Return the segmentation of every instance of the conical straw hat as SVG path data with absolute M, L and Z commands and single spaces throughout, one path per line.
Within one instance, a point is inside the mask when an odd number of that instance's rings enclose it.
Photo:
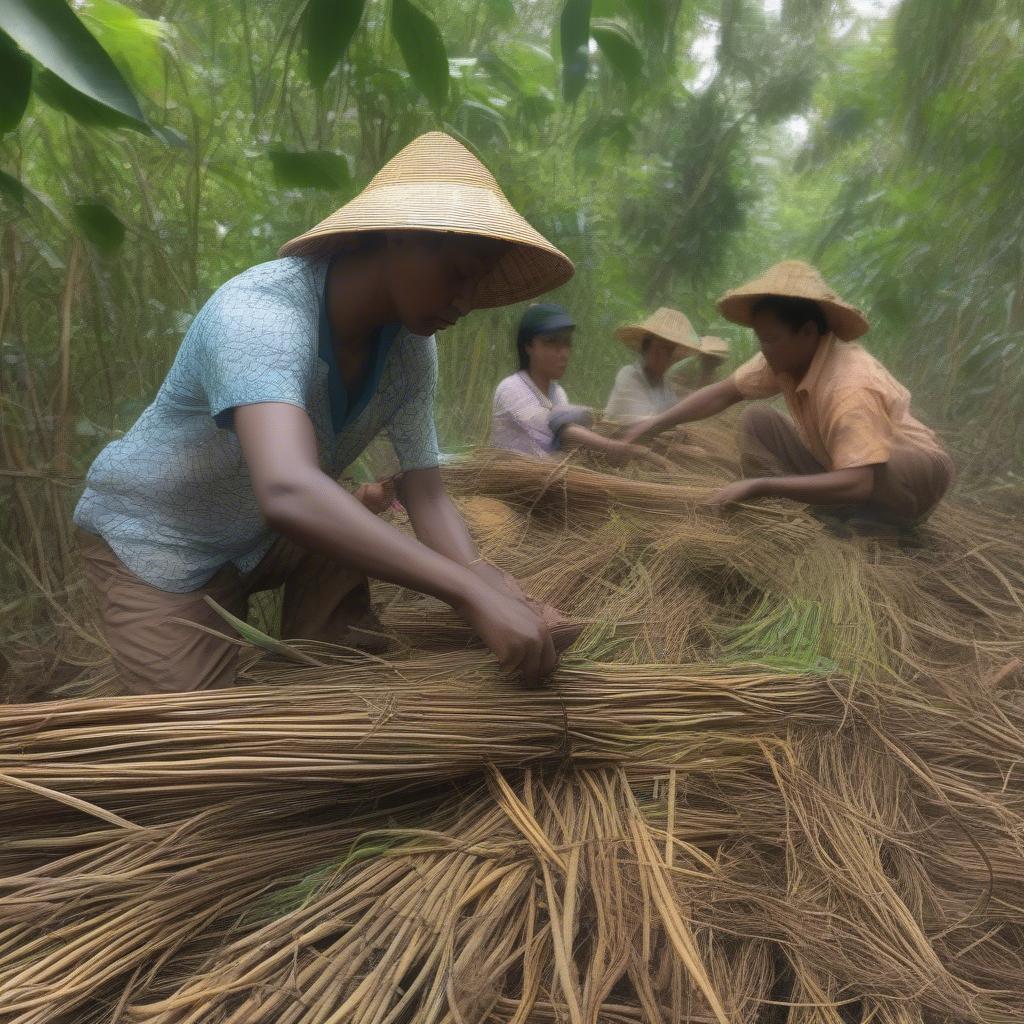
M 717 308 L 728 320 L 746 326 L 752 326 L 753 307 L 760 298 L 771 295 L 809 299 L 819 303 L 831 330 L 840 340 L 851 341 L 869 332 L 869 323 L 861 311 L 843 300 L 829 287 L 819 272 L 813 267 L 801 261 L 785 261 L 775 265 L 760 277 L 726 293 L 718 300 Z
M 476 308 L 499 307 L 535 297 L 563 284 L 575 273 L 572 261 L 542 236 L 510 205 L 490 171 L 460 143 L 444 133 L 432 132 L 415 139 L 386 164 L 359 195 L 311 229 L 286 243 L 279 251 L 280 256 L 304 255 L 323 256 L 342 247 L 349 237 L 369 231 L 400 230 L 448 232 L 494 238 L 514 243 L 479 284 L 475 299 Z
M 701 354 L 723 359 L 727 357 L 730 351 L 730 346 L 727 340 L 716 336 L 702 336 L 700 339 L 700 350 Z
M 666 307 L 661 307 L 641 323 L 625 325 L 618 328 L 615 333 L 616 338 L 632 349 L 640 351 L 645 335 L 652 335 L 672 343 L 685 350 L 678 355 L 680 359 L 700 351 L 700 339 L 688 318 L 680 311 Z

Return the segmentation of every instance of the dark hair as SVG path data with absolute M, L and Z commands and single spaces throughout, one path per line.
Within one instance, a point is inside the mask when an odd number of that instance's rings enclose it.
M 642 336 L 640 350 L 642 354 L 647 354 L 653 339 L 653 334 L 647 333 Z
M 811 322 L 817 327 L 819 334 L 825 335 L 829 330 L 826 316 L 818 303 L 810 299 L 773 295 L 762 296 L 755 302 L 752 311 L 754 315 L 764 312 L 770 312 L 793 331 L 799 331 L 806 323 Z
M 564 307 L 554 303 L 536 303 L 525 309 L 518 326 L 516 336 L 516 348 L 519 366 L 519 370 L 529 370 L 529 355 L 526 348 L 537 335 L 550 334 L 575 327 L 575 322 Z
M 518 366 L 519 370 L 529 370 L 529 355 L 525 347 L 532 341 L 533 334 L 526 335 L 521 327 L 516 336 L 516 348 L 518 360 Z

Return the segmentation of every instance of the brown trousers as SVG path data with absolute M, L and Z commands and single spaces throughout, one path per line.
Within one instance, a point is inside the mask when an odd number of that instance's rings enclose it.
M 381 647 L 380 625 L 371 608 L 366 576 L 279 538 L 253 571 L 242 575 L 230 564 L 221 568 L 209 582 L 197 590 L 184 593 L 165 592 L 139 579 L 122 563 L 102 538 L 79 529 L 78 536 L 87 576 L 99 598 L 102 626 L 124 686 L 133 694 L 179 692 L 233 685 L 235 681 L 240 647 L 235 643 L 213 636 L 196 625 L 230 636 L 231 628 L 203 598 L 208 596 L 234 615 L 245 620 L 250 595 L 283 585 L 282 637 L 347 643 L 367 650 Z
M 850 513 L 900 526 L 913 525 L 926 519 L 949 489 L 955 477 L 955 468 L 951 458 L 943 452 L 929 452 L 909 445 L 896 443 L 888 461 L 874 467 L 874 489 L 868 502 L 860 506 L 845 508 Z M 810 475 L 826 471 L 804 444 L 791 420 L 774 409 L 754 405 L 745 411 L 740 422 L 740 443 L 741 465 L 745 476 Z

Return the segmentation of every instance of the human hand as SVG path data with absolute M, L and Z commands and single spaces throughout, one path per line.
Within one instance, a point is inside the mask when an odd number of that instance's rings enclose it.
M 369 511 L 377 515 L 383 514 L 396 500 L 396 491 L 394 481 L 391 477 L 387 479 L 360 485 L 353 494 Z
M 455 608 L 476 632 L 485 645 L 491 649 L 503 670 L 510 674 L 520 676 L 527 686 L 536 686 L 549 676 L 558 663 L 550 632 L 542 618 L 523 601 L 481 583 L 473 589 L 466 599 L 456 604 Z
M 629 426 L 618 435 L 618 440 L 627 444 L 634 444 L 648 433 L 651 422 L 650 418 L 636 422 Z
M 725 486 L 704 499 L 702 503 L 716 511 L 722 511 L 730 506 L 751 500 L 759 496 L 758 486 L 762 481 L 755 479 L 742 479 Z

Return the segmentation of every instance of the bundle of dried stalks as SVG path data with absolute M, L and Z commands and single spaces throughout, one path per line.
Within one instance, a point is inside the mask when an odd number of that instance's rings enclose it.
M 335 791 L 340 784 L 350 793 L 391 791 L 417 784 L 438 783 L 495 765 L 518 767 L 543 759 L 571 758 L 578 762 L 642 760 L 674 765 L 693 755 L 687 734 L 759 734 L 791 719 L 829 721 L 840 705 L 832 688 L 817 678 L 739 669 L 692 666 L 592 666 L 563 669 L 550 689 L 527 691 L 486 666 L 476 651 L 391 662 L 365 661 L 315 668 L 269 666 L 261 671 L 265 686 L 169 696 L 92 699 L 0 707 L 0 812 L 11 824 L 27 824 L 50 801 L 65 819 L 86 814 L 126 828 L 145 826 L 155 816 L 197 811 L 211 801 L 252 793 Z
M 676 451 L 681 467 L 671 480 L 633 470 L 622 479 L 572 465 L 481 458 L 449 469 L 450 482 L 486 554 L 524 580 L 529 590 L 591 623 L 549 690 L 526 692 L 500 678 L 463 623 L 434 604 L 390 587 L 381 593 L 397 646 L 386 659 L 361 658 L 321 645 L 297 645 L 292 664 L 261 658 L 247 668 L 249 688 L 175 697 L 88 699 L 4 708 L 0 716 L 0 810 L 9 829 L 0 843 L 0 1018 L 13 1024 L 243 1024 L 637 1022 L 1008 1024 L 1024 1019 L 1024 560 L 1013 519 L 949 503 L 910 539 L 842 539 L 800 508 L 778 504 L 712 517 L 697 501 L 734 471 L 722 434 L 709 464 Z
M 629 662 L 646 649 L 657 660 L 679 661 L 785 655 L 808 667 L 824 658 L 853 676 L 865 671 L 936 672 L 967 660 L 992 672 L 1024 655 L 1024 549 L 1017 540 L 1021 524 L 1011 517 L 947 502 L 916 532 L 882 539 L 836 537 L 822 520 L 795 505 L 780 502 L 750 506 L 722 518 L 698 504 L 719 481 L 703 462 L 687 466 L 669 484 L 665 477 L 629 479 L 579 467 L 570 459 L 558 464 L 483 453 L 446 470 L 452 490 L 465 494 L 463 509 L 486 554 L 523 580 L 530 591 L 597 625 L 587 640 L 607 639 L 609 628 L 640 622 L 639 643 L 625 646 L 622 657 Z

